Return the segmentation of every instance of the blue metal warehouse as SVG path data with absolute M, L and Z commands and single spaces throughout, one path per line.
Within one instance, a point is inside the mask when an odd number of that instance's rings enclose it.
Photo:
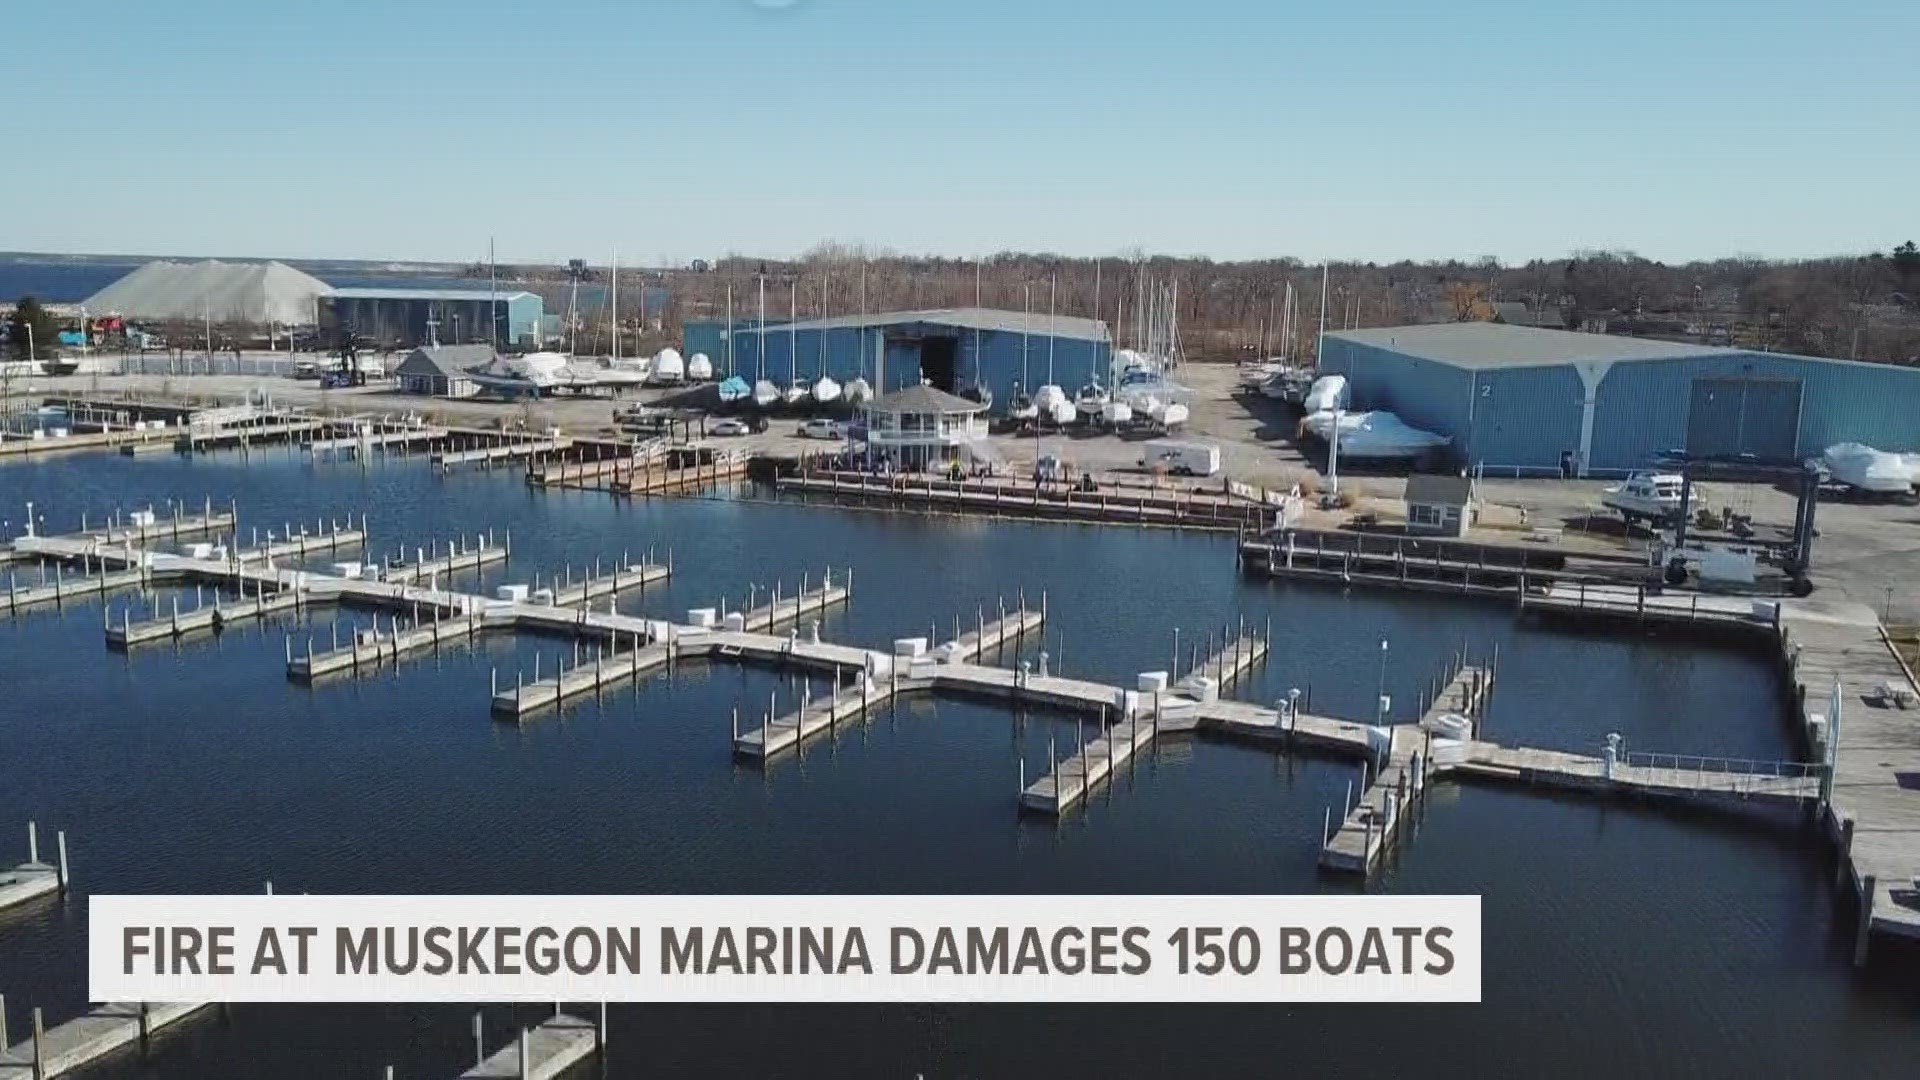
M 332 341 L 341 322 L 378 343 L 392 343 L 407 347 L 435 344 L 492 344 L 502 347 L 539 345 L 545 305 L 539 296 L 525 291 L 491 291 L 484 289 L 380 288 L 337 288 L 319 299 L 322 340 Z
M 1920 369 L 1486 323 L 1452 323 L 1327 333 L 1321 368 L 1348 376 L 1353 408 L 1389 410 L 1413 426 L 1451 436 L 1457 463 L 1494 473 L 1557 472 L 1564 467 L 1577 474 L 1616 474 L 1646 467 L 1654 454 L 1678 449 L 1694 455 L 1748 455 L 1766 462 L 1790 462 L 1817 455 L 1836 442 L 1856 441 L 1889 451 L 1920 451 Z
M 761 377 L 784 386 L 795 379 L 814 380 L 823 372 L 842 382 L 863 376 L 881 393 L 925 381 L 942 390 L 956 393 L 978 384 L 992 390 L 995 409 L 1002 409 L 1019 383 L 1029 391 L 1049 383 L 1064 387 L 1069 395 L 1090 380 L 1108 381 L 1112 345 L 1106 324 L 1093 319 L 978 308 L 960 308 L 847 316 L 766 324 L 763 332 L 755 320 L 737 320 L 730 335 L 724 322 L 690 322 L 683 333 L 686 352 L 707 352 L 721 376 L 728 373 L 730 342 L 732 372 L 752 381 Z

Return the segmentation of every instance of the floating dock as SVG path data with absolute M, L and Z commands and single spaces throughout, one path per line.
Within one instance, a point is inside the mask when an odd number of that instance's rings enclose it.
M 88 1013 L 47 1030 L 41 1029 L 40 1010 L 33 1010 L 34 1030 L 29 1038 L 0 1052 L 0 1080 L 42 1080 L 77 1069 L 128 1045 L 146 1042 L 152 1035 L 209 1007 L 204 1003 L 116 1003 L 96 1006 Z
M 781 597 L 777 588 L 767 604 L 744 612 L 714 611 L 714 626 L 685 625 L 637 617 L 525 605 L 515 606 L 516 617 L 533 627 L 572 633 L 581 638 L 604 638 L 608 646 L 591 660 L 578 660 L 570 670 L 560 661 L 555 675 L 542 678 L 537 666 L 530 682 L 516 675 L 516 685 L 503 691 L 496 683 L 491 691 L 491 710 L 496 717 L 517 719 L 561 705 L 567 700 L 636 679 L 681 659 L 719 655 L 760 659 L 792 658 L 793 642 L 764 633 L 776 626 L 797 621 L 845 602 L 851 594 L 851 574 L 836 582 L 829 571 L 818 588 L 806 588 L 790 597 Z M 857 666 L 865 654 L 854 649 L 843 662 Z M 721 629 L 737 621 L 738 633 Z
M 777 698 L 771 702 L 760 726 L 747 731 L 734 730 L 732 740 L 735 754 L 754 760 L 763 760 L 802 745 L 814 736 L 832 732 L 839 724 L 862 717 L 908 693 L 932 690 L 940 683 L 933 670 L 968 662 L 1040 628 L 1045 616 L 1039 611 L 1017 610 L 940 645 L 925 657 L 887 657 L 858 650 L 843 656 L 813 657 L 816 666 L 823 658 L 832 662 L 832 691 L 815 701 L 807 689 L 793 712 L 777 715 Z M 852 672 L 855 684 L 850 688 L 843 684 L 843 672 Z M 877 670 L 882 661 L 886 665 L 883 677 Z
M 1057 816 L 1086 799 L 1099 785 L 1111 779 L 1164 732 L 1191 731 L 1204 722 L 1203 707 L 1218 704 L 1218 691 L 1240 678 L 1269 653 L 1266 636 L 1241 630 L 1231 635 L 1231 640 L 1193 663 L 1185 676 L 1168 687 L 1149 689 L 1148 682 L 1159 687 L 1162 673 L 1148 673 L 1139 690 L 1129 693 L 1117 687 L 1101 686 L 1084 696 L 1086 700 L 1097 700 L 1103 724 L 1110 714 L 1115 721 L 1064 757 L 1055 758 L 1053 746 L 1049 748 L 1050 766 L 1048 772 L 1028 785 L 1022 777 L 1019 806 Z M 1130 711 L 1123 706 L 1130 698 L 1135 703 Z
M 0 870 L 0 911 L 55 893 L 66 891 L 68 880 L 65 833 L 56 833 L 57 860 L 55 864 L 42 863 L 39 857 L 37 824 L 28 822 L 28 861 L 9 870 Z M 4 1030 L 4 1018 L 0 1016 L 0 1030 Z M 0 1048 L 4 1048 L 5 1040 L 0 1038 Z
M 242 578 L 241 597 L 230 603 L 205 603 L 185 612 L 180 611 L 178 596 L 172 598 L 171 611 L 164 615 L 156 613 L 149 619 L 138 622 L 132 621 L 130 607 L 123 609 L 121 624 L 112 623 L 110 611 L 104 611 L 106 643 L 110 649 L 123 650 L 139 644 L 175 638 L 199 631 L 214 631 L 243 621 L 261 619 L 270 614 L 301 608 L 305 599 L 297 588 L 270 592 L 261 584 L 255 583 L 256 593 L 251 599 L 245 596 L 246 579 Z
M 1357 800 L 1350 795 L 1330 836 L 1324 832 L 1319 864 L 1330 869 L 1369 874 L 1396 840 L 1408 818 L 1407 810 L 1423 795 L 1434 770 L 1433 739 L 1421 725 L 1397 725 L 1390 728 L 1373 728 L 1370 732 Z M 1463 655 L 1420 717 L 1423 725 L 1450 714 L 1476 721 L 1483 715 L 1494 680 L 1493 668 L 1467 664 Z
M 443 471 L 459 466 L 471 464 L 491 464 L 522 459 L 565 450 L 573 445 L 573 440 L 566 437 L 516 441 L 499 445 L 460 450 L 439 451 L 431 455 L 430 462 L 433 468 Z
M 603 1033 L 594 1023 L 562 1012 L 535 1027 L 523 1030 L 520 1036 L 499 1051 L 461 1074 L 461 1080 L 552 1080 L 596 1052 L 603 1042 Z

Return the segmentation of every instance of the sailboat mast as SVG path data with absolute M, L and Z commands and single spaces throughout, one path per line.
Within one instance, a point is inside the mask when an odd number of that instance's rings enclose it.
M 757 274 L 758 290 L 758 318 L 759 326 L 756 338 L 756 380 L 765 381 L 765 318 L 766 302 L 765 273 Z
M 1092 319 L 1097 323 L 1099 319 L 1099 306 L 1101 286 L 1101 269 L 1103 260 L 1096 258 L 1095 263 L 1096 273 L 1091 310 Z M 1098 352 L 1098 346 L 1097 341 L 1094 347 L 1096 361 Z M 1089 370 L 1095 370 L 1092 364 Z M 1108 379 L 1109 385 L 1112 379 Z
M 495 283 L 496 279 L 494 241 L 490 236 L 488 265 L 489 271 L 489 311 L 490 345 L 497 349 L 499 344 L 497 331 L 498 315 Z
M 616 251 L 611 258 L 611 327 L 612 335 L 611 358 L 617 362 L 620 357 L 620 336 L 618 274 L 618 257 Z
M 1024 392 L 1030 384 L 1029 361 L 1029 334 L 1028 329 L 1031 313 L 1031 282 L 1023 286 L 1024 299 L 1023 304 L 1022 337 L 1022 388 Z
M 1056 328 L 1057 270 L 1050 279 L 1049 305 L 1048 385 L 1055 385 L 1054 360 L 1057 337 Z
M 826 361 L 827 357 L 826 342 L 828 332 L 826 322 L 828 317 L 830 282 L 830 268 L 824 271 L 820 310 L 822 323 L 819 338 L 819 376 L 824 379 L 827 374 Z
M 734 366 L 734 341 L 735 333 L 733 309 L 733 282 L 728 280 L 726 296 L 726 313 L 727 373 L 730 379 L 735 375 Z
M 1330 272 L 1330 264 L 1323 261 L 1323 278 L 1320 304 L 1318 332 L 1316 346 L 1315 365 L 1318 369 L 1323 362 L 1324 346 L 1328 300 L 1328 292 Z
M 798 274 L 790 284 L 789 362 L 789 387 L 797 380 L 797 288 Z

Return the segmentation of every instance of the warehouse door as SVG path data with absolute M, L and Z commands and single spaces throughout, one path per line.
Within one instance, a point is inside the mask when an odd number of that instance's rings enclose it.
M 1797 378 L 1703 377 L 1692 380 L 1686 444 L 1689 456 L 1722 457 L 1751 456 L 1763 461 L 1790 462 L 1796 459 L 1802 383 Z
M 921 374 L 933 387 L 949 393 L 956 393 L 957 373 L 957 339 L 949 337 L 928 337 L 921 342 Z

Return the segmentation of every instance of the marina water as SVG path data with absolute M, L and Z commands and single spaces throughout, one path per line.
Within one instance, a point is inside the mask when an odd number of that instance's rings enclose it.
M 551 666 L 571 644 L 502 634 L 366 676 L 302 687 L 283 677 L 285 638 L 322 647 L 371 616 L 330 608 L 118 656 L 103 648 L 99 597 L 0 623 L 0 860 L 18 860 L 28 817 L 69 832 L 77 896 L 0 921 L 0 983 L 16 1035 L 34 1003 L 57 1022 L 85 1008 L 85 893 L 257 891 L 267 879 L 281 892 L 1340 892 L 1360 886 L 1316 871 L 1320 824 L 1358 772 L 1352 762 L 1168 738 L 1112 788 L 1060 823 L 1014 813 L 1021 761 L 1033 777 L 1084 731 L 1072 717 L 945 699 L 912 700 L 759 771 L 731 760 L 727 716 L 795 700 L 798 685 L 770 669 L 696 663 L 514 727 L 488 718 L 488 681 Z M 1920 1055 L 1920 992 L 1895 963 L 1856 975 L 1820 848 L 1790 815 L 1658 810 L 1465 783 L 1438 787 L 1418 831 L 1369 889 L 1485 895 L 1485 1004 L 1459 1007 L 614 1007 L 607 1075 L 1055 1076 L 1117 1070 L 1245 1075 L 1476 1072 L 1494 1075 L 1909 1075 Z M 601 493 L 529 490 L 513 471 L 436 476 L 420 459 L 328 464 L 283 450 L 181 457 L 62 456 L 0 468 L 0 518 L 17 534 L 29 499 L 52 532 L 152 501 L 238 503 L 240 532 L 367 512 L 373 553 L 510 529 L 513 561 L 460 579 L 473 588 L 671 547 L 675 575 L 620 606 L 665 616 L 854 568 L 853 602 L 826 618 L 825 637 L 866 646 L 970 624 L 978 607 L 1048 594 L 1049 624 L 1020 648 L 1071 674 L 1121 681 L 1184 655 L 1194 639 L 1241 617 L 1273 627 L 1274 655 L 1238 695 L 1266 701 L 1309 686 L 1316 711 L 1370 720 L 1383 681 L 1400 720 L 1449 652 L 1500 646 L 1500 683 L 1487 719 L 1488 737 L 1595 753 L 1609 731 L 1639 750 L 1771 758 L 1793 756 L 1775 670 L 1763 657 L 1672 637 L 1575 633 L 1518 625 L 1506 606 L 1290 586 L 1240 576 L 1229 537 L 1119 528 L 999 523 L 720 498 L 621 502 Z M 471 1063 L 470 1010 L 461 1007 L 250 1007 L 207 1016 L 86 1072 L 87 1077 L 344 1076 L 450 1077 Z M 489 1050 L 541 1010 L 488 1007 Z

